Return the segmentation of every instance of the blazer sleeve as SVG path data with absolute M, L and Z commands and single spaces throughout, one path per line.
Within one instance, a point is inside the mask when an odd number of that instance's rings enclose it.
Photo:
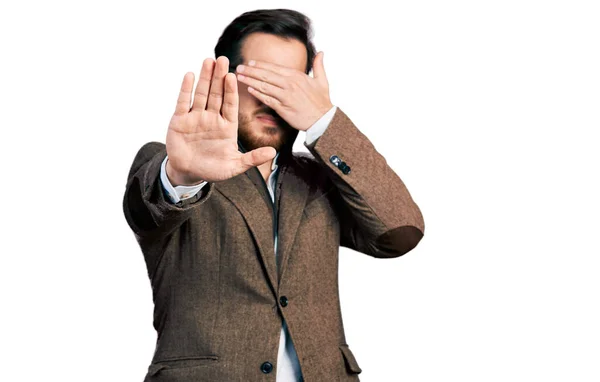
M 160 178 L 161 165 L 167 154 L 165 144 L 157 142 L 149 142 L 142 146 L 137 153 L 130 168 L 122 204 L 125 217 L 129 225 L 138 238 L 146 238 L 150 237 L 154 239 L 166 236 L 172 232 L 191 216 L 193 210 L 201 205 L 213 194 L 213 184 L 209 182 L 193 197 L 173 203 L 167 198 L 166 191 L 163 187 Z
M 305 145 L 328 175 L 334 186 L 332 199 L 339 219 L 341 232 L 340 245 L 379 258 L 389 258 L 401 256 L 416 247 L 424 235 L 424 222 L 422 214 L 402 180 L 390 167 L 383 156 L 378 152 L 368 138 L 362 134 L 345 113 L 338 107 L 333 118 L 325 132 L 314 143 Z

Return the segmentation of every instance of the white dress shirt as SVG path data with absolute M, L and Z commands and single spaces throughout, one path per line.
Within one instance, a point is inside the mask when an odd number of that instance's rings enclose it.
M 280 336 L 280 341 L 278 351 L 278 357 L 276 367 L 276 382 L 302 382 L 303 380 L 297 355 L 290 337 L 285 320 L 284 319 Z M 208 182 L 205 181 L 195 186 L 177 186 L 173 187 L 166 174 L 166 163 L 168 156 L 162 162 L 160 174 L 161 183 L 167 194 L 168 199 L 173 203 L 192 197 Z M 336 110 L 336 106 L 334 106 L 306 131 L 305 143 L 310 144 L 323 134 L 333 118 Z M 270 174 L 267 182 L 268 188 L 271 198 L 274 203 L 275 197 L 274 192 L 278 167 L 277 162 L 279 151 L 273 161 Z M 277 254 L 277 229 L 275 229 L 274 236 L 275 254 Z

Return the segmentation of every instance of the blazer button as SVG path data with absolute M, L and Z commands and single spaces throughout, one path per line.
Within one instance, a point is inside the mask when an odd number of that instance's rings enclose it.
M 339 167 L 342 172 L 347 175 L 350 171 L 350 166 L 348 166 L 345 162 L 341 162 Z
M 288 298 L 285 296 L 281 296 L 280 299 L 280 304 L 284 307 L 286 307 L 288 304 Z
M 261 366 L 261 371 L 266 374 L 270 373 L 273 369 L 273 365 L 269 362 L 264 362 Z
M 333 154 L 330 158 L 330 162 L 336 166 L 337 167 L 339 167 L 340 163 L 342 162 L 340 158 L 338 156 L 334 155 Z

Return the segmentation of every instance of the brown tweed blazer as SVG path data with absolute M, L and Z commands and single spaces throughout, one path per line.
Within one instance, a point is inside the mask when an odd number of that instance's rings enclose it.
M 424 222 L 421 212 L 402 181 L 339 106 L 324 134 L 307 147 L 312 155 L 295 153 L 281 165 L 277 183 L 275 204 L 271 201 L 265 182 L 256 167 L 231 179 L 207 184 L 195 197 L 173 205 L 167 200 L 159 180 L 160 166 L 166 155 L 165 145 L 157 142 L 146 143 L 137 153 L 130 170 L 123 201 L 124 214 L 143 252 L 153 293 L 154 309 L 154 325 L 158 336 L 154 355 L 144 381 L 155 382 L 276 381 L 276 365 L 282 320 L 286 320 L 299 360 L 305 382 L 358 381 L 361 370 L 345 338 L 338 291 L 338 250 L 343 246 L 377 258 L 391 258 L 401 256 L 415 247 L 424 235 Z M 276 264 L 273 227 L 276 223 L 278 227 L 278 246 L 280 264 Z M 272 363 L 272 372 L 265 373 L 264 362 Z

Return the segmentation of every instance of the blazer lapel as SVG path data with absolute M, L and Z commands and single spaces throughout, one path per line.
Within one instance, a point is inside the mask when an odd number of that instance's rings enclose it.
M 215 188 L 233 203 L 243 216 L 256 242 L 265 272 L 274 294 L 276 295 L 288 262 L 292 245 L 302 216 L 309 192 L 309 186 L 300 174 L 301 170 L 290 153 L 286 158 L 281 156 L 278 162 L 280 166 L 275 193 L 275 205 L 277 205 L 278 244 L 277 248 L 279 261 L 276 261 L 274 250 L 274 236 L 273 205 L 259 170 L 255 167 L 239 175 L 228 180 L 214 183 Z M 238 146 L 241 152 L 247 152 L 242 144 L 238 140 Z
M 308 185 L 303 179 L 298 172 L 300 167 L 292 165 L 283 167 L 283 171 L 279 174 L 278 185 L 276 196 L 276 201 L 278 213 L 278 237 L 279 281 L 278 289 L 280 286 L 289 260 L 292 243 L 294 242 L 307 199 L 309 189 Z
M 274 253 L 273 222 L 273 210 L 264 197 L 248 174 L 251 171 L 256 171 L 261 176 L 257 168 L 252 168 L 246 172 L 224 181 L 214 183 L 214 187 L 235 205 L 244 218 L 250 230 L 258 248 L 260 258 L 269 282 L 274 293 L 276 293 L 277 279 L 277 270 Z

